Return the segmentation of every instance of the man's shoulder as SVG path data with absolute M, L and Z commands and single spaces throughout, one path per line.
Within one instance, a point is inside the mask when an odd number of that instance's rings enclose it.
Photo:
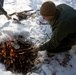
M 64 10 L 74 10 L 73 7 L 69 6 L 71 5 L 65 4 L 61 4 L 57 5 L 57 8 L 62 8 Z
M 70 7 L 70 5 L 64 4 L 65 3 L 57 5 L 57 7 Z
M 67 17 L 65 16 L 70 17 L 76 17 L 76 10 L 72 7 L 66 4 L 59 4 L 57 7 L 57 9 L 61 12 L 61 16 L 64 16 Z

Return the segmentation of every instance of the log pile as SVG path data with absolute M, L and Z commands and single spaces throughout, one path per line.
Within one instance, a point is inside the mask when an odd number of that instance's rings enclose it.
M 24 40 L 20 38 L 15 41 L 11 41 L 1 42 L 0 45 L 0 62 L 2 62 L 5 66 L 7 70 L 15 71 L 18 72 L 25 73 L 26 75 L 26 73 L 31 71 L 31 70 L 34 65 L 34 61 L 37 55 L 37 54 L 38 53 L 32 52 L 33 47 L 31 43 L 27 41 L 24 41 Z

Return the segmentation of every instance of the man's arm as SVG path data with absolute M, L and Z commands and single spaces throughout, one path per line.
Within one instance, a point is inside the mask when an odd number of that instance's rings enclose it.
M 63 22 L 63 25 L 61 22 L 61 24 L 58 28 L 54 28 L 56 29 L 54 30 L 50 40 L 44 44 L 40 46 L 40 50 L 46 50 L 50 52 L 51 52 L 51 50 L 55 49 L 60 45 L 61 41 L 67 37 L 70 32 L 71 28 L 70 30 L 70 27 L 68 27 L 67 23 Z M 66 44 L 66 46 L 67 46 L 67 45 Z

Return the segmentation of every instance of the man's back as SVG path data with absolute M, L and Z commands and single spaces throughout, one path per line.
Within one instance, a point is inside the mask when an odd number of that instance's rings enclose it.
M 70 18 L 75 18 L 76 16 L 76 10 L 69 6 L 65 4 L 61 4 L 57 6 L 57 8 L 60 12 L 60 18 L 63 18 L 65 21 L 65 17 L 66 18 L 73 20 Z
M 53 23 L 50 23 L 52 27 L 53 33 L 52 37 L 51 38 L 51 42 L 53 42 L 53 44 L 52 44 L 55 49 L 58 45 L 59 45 L 62 40 L 67 39 L 68 41 L 68 39 L 76 43 L 76 10 L 75 10 L 71 7 L 65 4 L 61 4 L 57 6 L 57 10 L 60 12 L 56 13 L 56 15 L 52 22 Z M 68 45 L 67 44 L 67 46 L 68 46 Z
M 61 32 L 61 33 L 64 33 L 64 35 L 63 36 L 65 36 L 66 33 L 66 37 L 68 37 L 69 39 L 74 40 L 75 39 L 76 42 L 76 10 L 74 10 L 73 8 L 65 4 L 61 4 L 61 5 L 57 6 L 58 10 L 60 11 L 60 16 L 59 17 L 58 20 L 61 20 L 59 21 L 59 27 L 58 27 L 58 30 L 60 28 L 60 31 L 62 29 L 64 32 Z M 64 29 L 64 30 L 63 29 Z M 71 37 L 71 38 L 70 38 Z M 75 38 L 74 38 L 75 37 Z

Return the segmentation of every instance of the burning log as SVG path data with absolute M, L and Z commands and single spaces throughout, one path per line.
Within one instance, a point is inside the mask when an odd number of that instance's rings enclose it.
M 33 52 L 30 51 L 34 48 L 33 47 L 32 44 L 28 41 L 24 41 L 24 40 L 20 38 L 15 41 L 8 41 L 0 43 L 0 62 L 1 62 L 5 65 L 7 70 L 16 71 L 20 72 L 25 73 L 25 74 L 31 70 L 34 65 L 34 61 L 37 55 L 37 53 Z

